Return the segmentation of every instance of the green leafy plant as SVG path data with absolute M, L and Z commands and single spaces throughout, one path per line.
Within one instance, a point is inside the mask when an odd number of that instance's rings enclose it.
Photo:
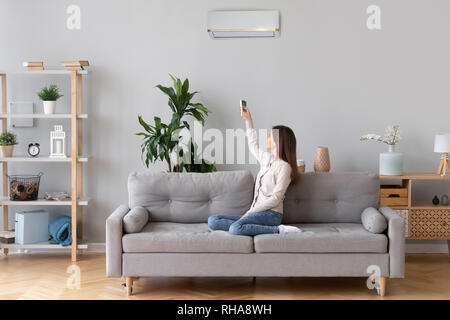
M 183 82 L 179 79 L 170 75 L 173 82 L 173 87 L 165 87 L 161 85 L 155 86 L 168 96 L 168 105 L 172 112 L 172 117 L 169 124 L 164 124 L 159 117 L 154 117 L 153 124 L 146 123 L 141 115 L 138 116 L 138 121 L 145 131 L 136 134 L 143 137 L 144 141 L 141 146 L 142 158 L 146 166 L 158 160 L 167 161 L 169 172 L 181 172 L 184 170 L 189 171 L 194 168 L 198 169 L 197 167 L 186 166 L 183 162 L 172 166 L 170 155 L 174 152 L 182 156 L 183 152 L 179 146 L 180 142 L 178 134 L 183 128 L 190 129 L 189 123 L 184 119 L 187 117 L 193 117 L 203 125 L 210 110 L 200 103 L 191 102 L 197 91 L 189 92 L 189 80 L 185 79 Z M 212 169 L 204 166 L 199 169 L 210 170 Z
M 186 163 L 182 162 L 178 165 L 181 167 L 181 172 L 183 168 L 188 172 L 198 172 L 202 173 L 209 172 L 216 172 L 217 170 L 214 164 L 210 163 L 204 159 L 202 157 L 201 163 L 197 163 L 200 158 L 201 155 L 197 153 L 198 146 L 192 142 L 192 139 L 190 142 L 190 163 Z M 180 156 L 184 156 L 182 150 L 180 150 L 181 152 Z
M 60 89 L 55 85 L 50 85 L 49 87 L 45 87 L 39 92 L 37 94 L 42 101 L 57 101 L 60 97 L 64 96 L 60 94 Z
M 0 134 L 0 146 L 7 146 L 14 145 L 18 144 L 16 133 L 6 131 Z

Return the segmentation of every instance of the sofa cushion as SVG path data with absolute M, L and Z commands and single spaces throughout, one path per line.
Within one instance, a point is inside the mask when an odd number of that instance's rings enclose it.
M 211 231 L 206 223 L 185 224 L 168 222 L 149 222 L 140 233 L 125 234 L 122 239 L 123 251 L 126 252 L 145 253 L 149 252 L 184 253 L 253 253 L 253 238 L 248 236 L 240 236 L 232 235 L 226 231 Z
M 296 225 L 304 231 L 299 233 L 273 234 L 264 234 L 255 236 L 254 239 L 255 252 L 262 253 L 274 252 L 295 253 L 383 253 L 387 252 L 387 237 L 383 234 L 374 234 L 365 230 L 362 224 L 342 223 L 332 223 L 328 224 L 306 224 Z
M 379 200 L 379 187 L 380 183 L 378 175 L 369 173 L 359 172 L 339 172 L 317 173 L 311 172 L 300 175 L 298 183 L 290 186 L 287 190 L 284 202 L 284 208 L 283 223 L 287 224 L 300 223 L 361 223 L 361 214 L 364 209 L 368 207 L 377 207 Z
M 150 221 L 188 223 L 206 223 L 209 216 L 216 214 L 243 214 L 249 209 L 253 199 L 254 179 L 250 171 L 224 171 L 209 173 L 175 173 L 157 172 L 131 173 L 128 178 L 129 207 L 141 206 L 146 208 L 150 213 Z
M 372 233 L 381 233 L 385 231 L 387 227 L 387 222 L 385 217 L 376 209 L 372 207 L 369 207 L 364 210 L 361 215 L 362 224 L 366 230 Z
M 124 216 L 123 221 L 123 225 L 125 233 L 133 233 L 140 232 L 145 225 L 147 224 L 149 215 L 148 211 L 145 208 L 141 207 L 134 207 Z

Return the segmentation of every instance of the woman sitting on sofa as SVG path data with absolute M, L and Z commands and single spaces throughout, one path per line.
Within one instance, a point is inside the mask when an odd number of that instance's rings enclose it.
M 302 232 L 298 227 L 282 225 L 283 202 L 287 188 L 292 183 L 296 183 L 298 177 L 296 161 L 296 140 L 295 135 L 292 130 L 288 127 L 280 125 L 273 127 L 267 141 L 267 146 L 268 152 L 258 147 L 256 130 L 253 127 L 252 117 L 248 108 L 243 111 L 241 106 L 239 112 L 246 123 L 249 150 L 255 157 L 258 161 L 261 167 L 256 179 L 253 203 L 248 211 L 243 215 L 214 215 L 209 217 L 208 221 L 209 227 L 213 230 L 224 230 L 236 235 L 243 235 L 252 236 L 260 234 L 296 232 Z

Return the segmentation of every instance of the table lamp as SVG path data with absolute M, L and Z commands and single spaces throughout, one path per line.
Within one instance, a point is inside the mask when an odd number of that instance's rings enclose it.
M 434 152 L 443 154 L 441 155 L 440 164 L 437 173 L 439 175 L 445 176 L 447 171 L 447 168 L 450 168 L 450 161 L 449 157 L 450 149 L 450 134 L 440 134 L 435 136 L 434 151 Z

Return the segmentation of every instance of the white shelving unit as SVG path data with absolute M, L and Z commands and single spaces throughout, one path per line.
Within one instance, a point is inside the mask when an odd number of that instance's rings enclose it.
M 30 118 L 49 119 L 69 119 L 73 116 L 70 114 L 15 114 L 4 113 L 0 114 L 0 119 L 22 118 Z M 87 119 L 89 115 L 85 114 L 78 114 L 77 117 L 79 119 Z
M 71 206 L 73 201 L 69 200 L 66 201 L 62 200 L 61 201 L 47 200 L 42 198 L 32 201 L 15 201 L 9 199 L 9 197 L 4 197 L 0 198 L 0 205 L 5 206 Z M 87 206 L 90 199 L 86 198 L 79 198 L 78 201 L 77 205 L 80 206 Z
M 89 199 L 84 197 L 83 192 L 83 164 L 88 162 L 89 157 L 82 155 L 83 137 L 82 131 L 83 125 L 82 120 L 88 118 L 87 114 L 83 113 L 82 97 L 83 91 L 83 76 L 88 74 L 87 70 L 72 71 L 68 70 L 40 70 L 32 71 L 21 70 L 12 72 L 0 72 L 2 97 L 0 118 L 3 132 L 7 129 L 7 120 L 13 118 L 65 119 L 71 119 L 71 156 L 64 158 L 51 158 L 47 156 L 40 156 L 35 158 L 22 156 L 6 157 L 0 157 L 0 163 L 2 167 L 3 189 L 3 195 L 0 199 L 0 204 L 3 208 L 3 222 L 4 230 L 8 230 L 8 210 L 9 206 L 71 206 L 72 233 L 72 246 L 66 247 L 56 244 L 51 244 L 47 242 L 41 243 L 23 245 L 17 244 L 6 244 L 0 243 L 0 247 L 6 256 L 9 249 L 71 249 L 71 261 L 76 261 L 80 249 L 87 249 L 87 245 L 79 243 L 82 239 L 82 227 L 83 207 L 88 205 Z M 35 75 L 47 76 L 45 75 L 53 75 L 70 76 L 71 86 L 71 112 L 67 114 L 9 114 L 7 111 L 7 76 L 12 74 Z M 8 163 L 71 163 L 71 199 L 66 201 L 56 201 L 41 199 L 30 201 L 11 201 L 8 196 Z
M 13 157 L 0 157 L 0 162 L 61 162 L 65 163 L 64 162 L 68 163 L 71 162 L 71 157 L 63 158 L 53 158 L 46 156 L 40 156 L 32 158 L 30 157 L 25 157 L 15 156 Z M 82 162 L 83 163 L 88 162 L 89 157 L 78 157 L 78 162 Z
M 89 70 L 84 70 L 72 71 L 64 69 L 56 69 L 38 70 L 34 70 L 19 69 L 15 70 L 12 70 L 7 72 L 5 71 L 2 72 L 0 69 L 0 74 L 7 74 L 11 75 L 15 74 L 38 75 L 70 75 L 74 72 L 75 72 L 79 75 L 85 75 L 89 74 Z
M 2 244 L 2 248 L 13 249 L 44 249 L 42 250 L 49 249 L 63 249 L 67 250 L 72 248 L 69 246 L 65 247 L 58 244 L 52 244 L 48 242 L 41 242 L 43 243 L 27 244 L 22 244 L 24 245 L 18 244 Z M 86 249 L 89 247 L 85 244 L 79 244 L 78 246 L 77 244 L 77 249 Z

